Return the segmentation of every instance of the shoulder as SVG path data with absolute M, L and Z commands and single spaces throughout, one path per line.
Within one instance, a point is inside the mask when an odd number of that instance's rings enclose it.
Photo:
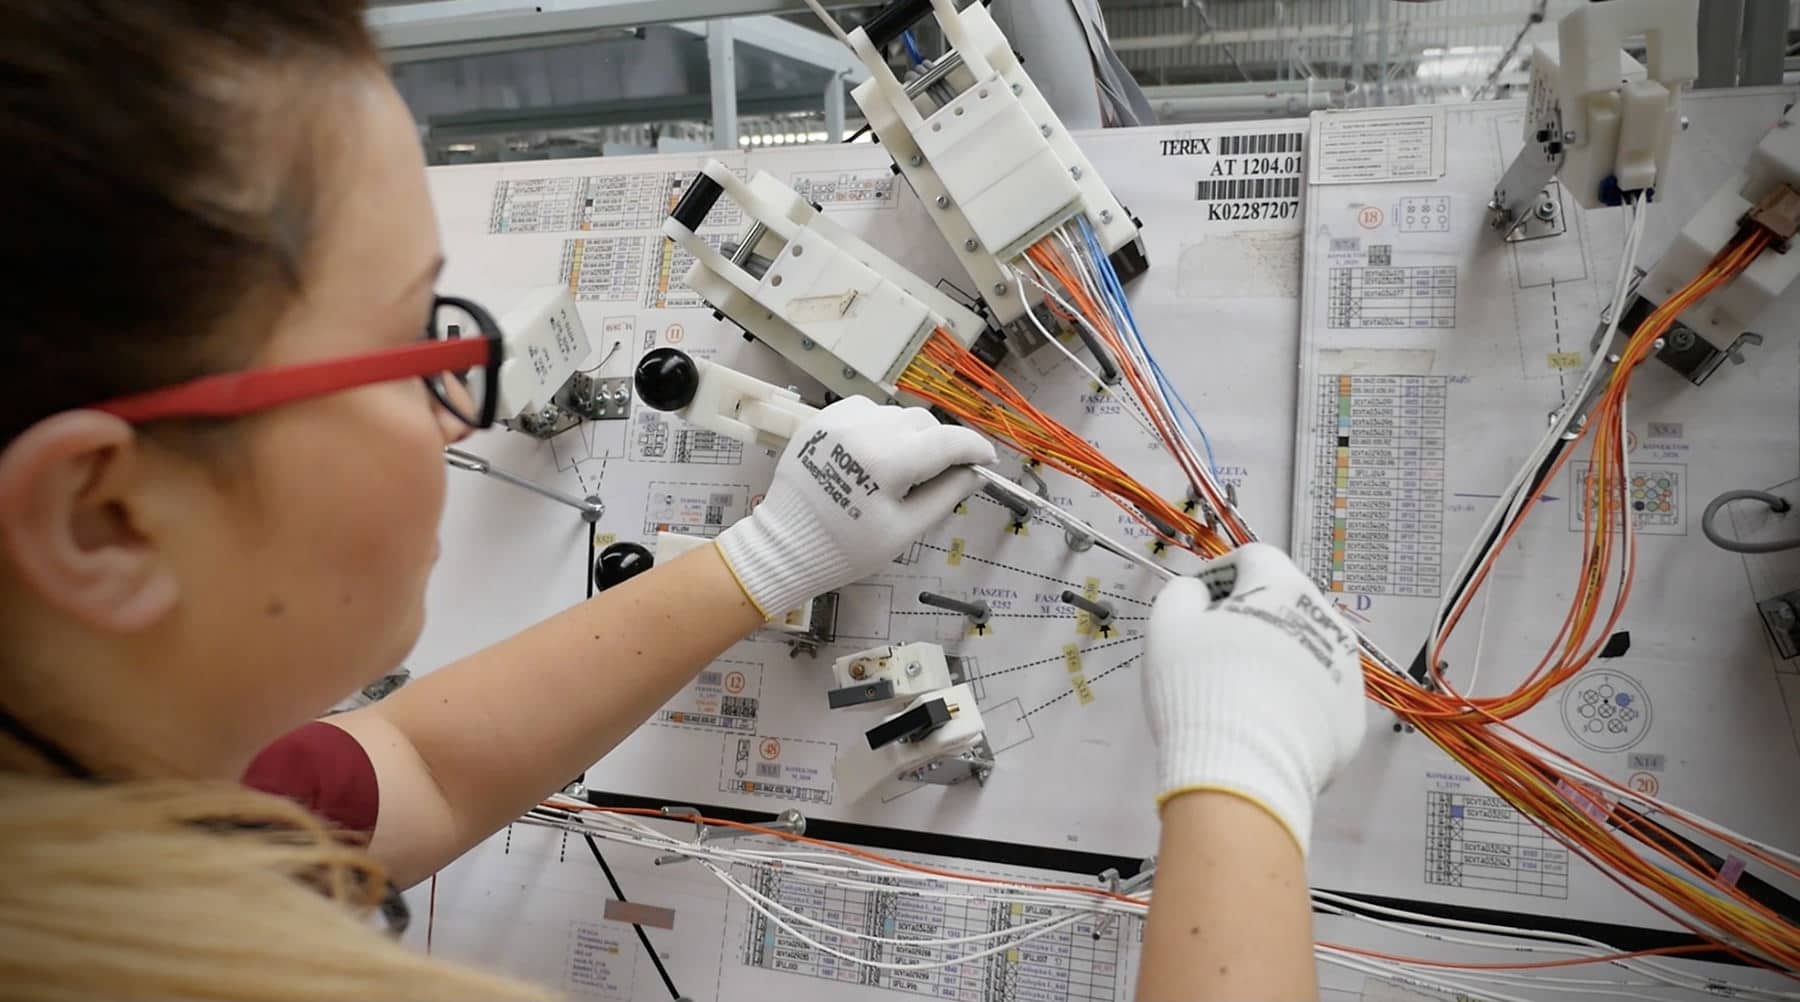
M 241 778 L 244 786 L 294 800 L 327 822 L 348 831 L 370 833 L 375 829 L 379 807 L 379 791 L 376 772 L 366 751 L 353 735 L 325 721 L 312 721 L 279 738 L 256 756 Z

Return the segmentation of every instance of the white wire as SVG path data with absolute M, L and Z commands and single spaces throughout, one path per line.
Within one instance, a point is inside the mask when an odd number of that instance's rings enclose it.
M 753 851 L 686 842 L 657 831 L 626 815 L 585 815 L 603 823 L 590 826 L 570 823 L 569 828 L 591 828 L 593 834 L 641 846 L 691 854 L 717 878 L 744 890 L 771 920 L 808 944 L 856 964 L 864 961 L 812 941 L 769 913 L 781 912 L 805 924 L 850 938 L 896 946 L 933 947 L 1008 938 L 1006 948 L 1050 934 L 1074 921 L 1104 912 L 1141 918 L 1150 903 L 1147 897 L 1124 901 L 1094 898 L 1075 891 L 1036 890 L 917 872 L 823 852 L 795 850 Z M 1068 918 L 1052 916 L 1025 926 L 975 936 L 926 940 L 899 940 L 866 934 L 814 920 L 744 885 L 742 881 L 709 862 L 708 857 L 753 867 L 776 867 L 789 878 L 866 891 L 973 900 L 1040 904 L 1070 911 Z M 1504 952 L 1586 957 L 1630 971 L 1664 985 L 1749 999 L 1798 1000 L 1799 994 L 1745 986 L 1714 978 L 1695 977 L 1645 958 L 1600 960 L 1599 955 L 1621 952 L 1601 942 L 1567 934 L 1439 918 L 1349 899 L 1325 891 L 1314 891 L 1314 902 L 1324 911 L 1424 939 Z M 1501 944 L 1452 935 L 1440 929 L 1412 927 L 1378 918 L 1376 914 L 1490 935 L 1533 938 Z M 1524 971 L 1486 976 L 1496 983 L 1531 985 L 1561 991 L 1553 985 L 1584 982 L 1536 977 Z M 916 885 L 966 883 L 978 890 L 974 894 L 895 884 L 896 879 Z M 872 873 L 886 882 L 877 884 L 838 876 L 840 872 Z M 996 950 L 928 966 L 949 966 L 1001 952 Z M 1371 968 L 1382 966 L 1371 959 L 1360 961 Z
M 1529 929 L 1425 915 L 1362 901 L 1315 889 L 1311 892 L 1315 902 L 1342 907 L 1334 913 L 1431 939 L 1445 935 L 1439 931 L 1414 929 L 1379 920 L 1357 912 L 1370 912 L 1407 921 L 1427 922 L 1446 927 L 1508 937 L 1531 937 L 1525 942 L 1502 945 L 1490 944 L 1488 948 L 1523 953 L 1541 952 L 1569 956 L 1593 956 L 1623 952 L 1600 941 L 1576 935 L 1545 930 Z M 1705 989 L 1708 985 L 1717 984 L 1753 996 L 1784 1000 L 1800 999 L 1800 993 L 1790 993 L 1731 983 L 1720 979 L 1693 976 L 1651 958 L 1629 958 L 1604 962 L 1627 968 L 1675 987 Z
M 843 44 L 854 52 L 854 47 L 851 43 L 846 33 L 839 24 L 822 5 L 818 0 L 805 0 L 807 5 L 819 19 L 823 21 L 833 35 Z
M 958 946 L 1004 939 L 1015 944 L 1030 941 L 1040 931 L 1047 931 L 1064 917 L 1055 915 L 1020 926 L 961 937 L 928 939 L 917 939 L 884 937 L 832 925 L 803 914 L 756 890 L 727 873 L 722 879 L 731 881 L 767 907 L 806 925 L 849 937 L 861 941 L 886 945 L 912 947 Z M 883 888 L 891 893 L 894 888 Z
M 1494 1002 L 1533 1002 L 1516 996 L 1479 989 L 1445 976 L 1434 970 L 1429 977 L 1410 968 L 1362 957 L 1343 951 L 1319 946 L 1315 951 L 1315 957 L 1323 962 L 1367 973 L 1372 973 L 1428 990 L 1456 995 L 1469 994 Z
M 934 970 L 969 963 L 1016 948 L 1017 944 L 1012 942 L 946 960 L 915 963 L 901 963 L 869 960 L 845 953 L 812 939 L 789 924 L 771 910 L 753 901 L 752 892 L 748 893 L 729 878 L 723 880 L 727 888 L 753 909 L 793 937 L 813 948 L 842 960 L 862 966 L 883 970 L 900 971 L 917 971 Z M 1029 938 L 1035 939 L 1073 924 L 1089 916 L 1079 913 L 1064 919 Z M 716 866 L 702 860 L 702 864 L 717 876 L 723 876 Z
M 1464 581 L 1488 553 L 1487 541 L 1513 520 L 1526 514 L 1523 498 L 1528 482 L 1557 444 L 1570 429 L 1590 389 L 1603 370 L 1620 322 L 1649 212 L 1649 203 L 1638 199 L 1630 203 L 1632 216 L 1622 251 L 1606 327 L 1573 394 L 1565 398 L 1559 420 L 1544 434 L 1496 502 L 1473 539 L 1456 571 L 1450 579 L 1453 583 Z M 1439 657 L 1443 628 L 1454 594 L 1453 586 L 1440 599 L 1427 641 L 1427 664 L 1435 664 Z

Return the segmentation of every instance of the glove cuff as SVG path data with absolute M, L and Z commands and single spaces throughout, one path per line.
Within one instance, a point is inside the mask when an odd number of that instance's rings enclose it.
M 1242 720 L 1214 720 L 1169 730 L 1162 734 L 1158 809 L 1179 794 L 1198 791 L 1220 792 L 1238 796 L 1264 809 L 1290 833 L 1305 857 L 1308 853 L 1314 801 L 1313 787 L 1304 764 L 1280 741 L 1267 739 Z
M 766 620 L 782 616 L 790 609 L 850 580 L 853 575 L 847 559 L 836 547 L 809 507 L 789 491 L 772 491 L 751 514 L 728 528 L 717 540 L 718 549 L 746 595 Z

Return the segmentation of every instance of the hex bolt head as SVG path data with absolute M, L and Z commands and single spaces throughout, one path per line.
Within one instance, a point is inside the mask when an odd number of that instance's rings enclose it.
M 934 200 L 938 208 L 945 209 L 949 207 L 950 203 L 949 197 L 945 194 L 941 194 Z

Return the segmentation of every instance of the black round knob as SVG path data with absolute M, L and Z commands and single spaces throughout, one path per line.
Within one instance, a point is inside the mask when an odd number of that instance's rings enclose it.
M 650 550 L 635 542 L 616 542 L 604 548 L 596 559 L 593 572 L 595 585 L 598 590 L 604 591 L 650 569 L 654 564 L 654 558 Z
M 693 359 L 684 352 L 671 347 L 661 347 L 646 353 L 640 361 L 635 371 L 634 382 L 638 398 L 649 406 L 661 411 L 673 411 L 686 407 L 693 399 L 699 386 L 699 370 Z

